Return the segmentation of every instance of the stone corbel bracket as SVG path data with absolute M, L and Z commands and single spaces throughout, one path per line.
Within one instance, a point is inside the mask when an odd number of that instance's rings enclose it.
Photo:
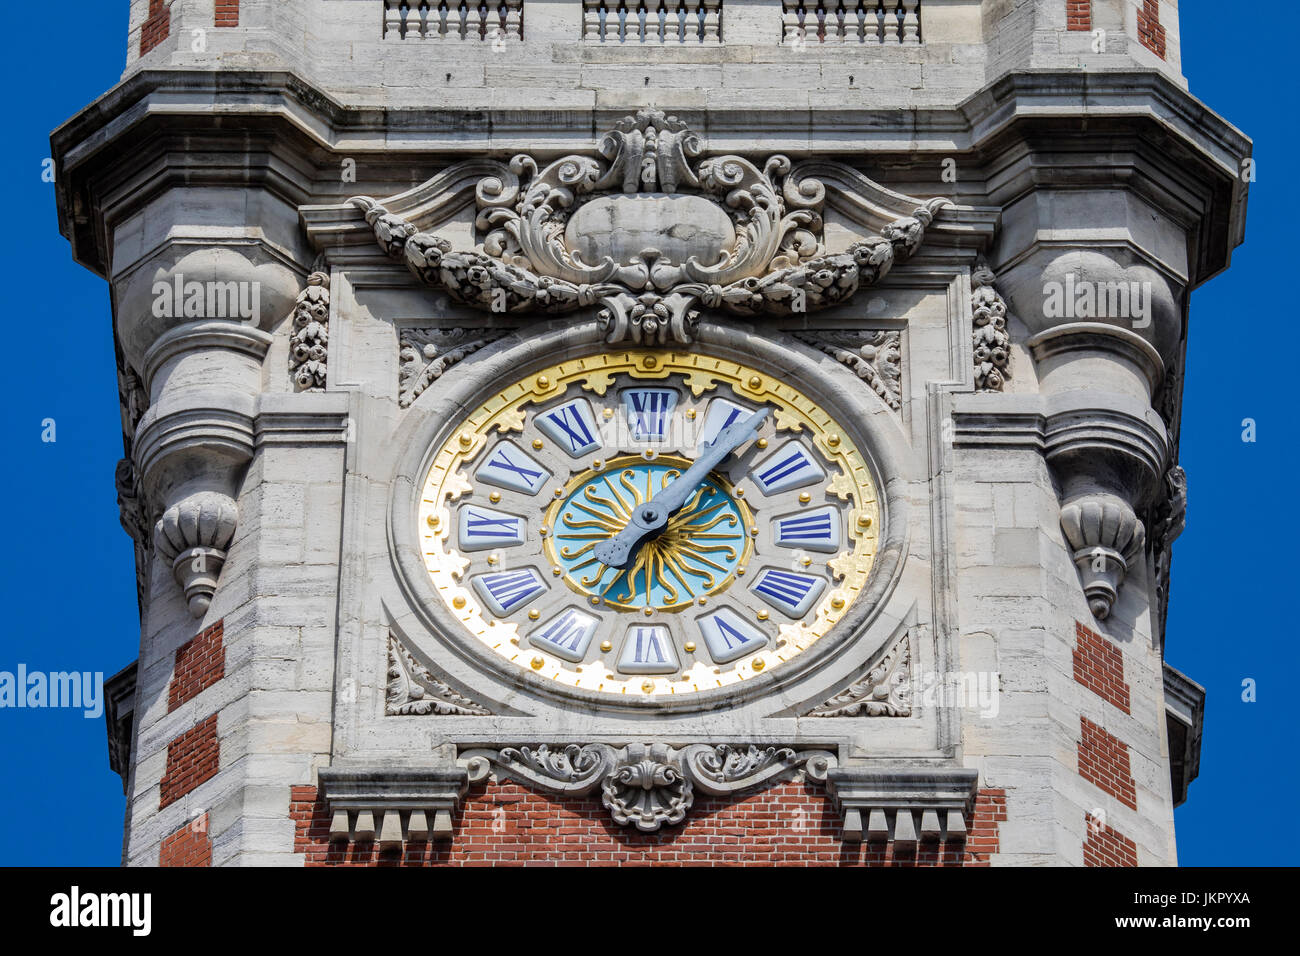
M 600 789 L 603 802 L 615 823 L 649 833 L 684 820 L 694 801 L 695 791 L 714 796 L 734 794 L 800 771 L 817 782 L 825 781 L 827 772 L 837 765 L 837 759 L 831 752 L 778 746 L 693 744 L 680 748 L 658 743 L 637 743 L 618 748 L 605 744 L 571 745 L 553 748 L 547 744 L 465 752 L 461 757 L 473 782 L 486 779 L 491 772 L 552 793 L 586 795 Z
M 240 477 L 255 448 L 255 402 L 247 391 L 226 386 L 193 385 L 174 389 L 170 384 L 183 375 L 197 377 L 200 364 L 224 371 L 223 362 L 235 366 L 246 376 L 259 368 L 271 341 L 271 335 L 253 326 L 223 321 L 199 321 L 182 325 L 164 333 L 144 356 L 143 379 L 152 388 L 165 375 L 171 380 L 141 419 L 132 451 L 135 469 L 163 511 L 154 526 L 153 543 L 160 557 L 166 560 L 193 616 L 202 617 L 209 607 L 238 522 L 236 496 Z
M 911 851 L 920 842 L 965 842 L 967 832 L 965 820 L 973 805 L 979 772 L 973 768 L 887 769 L 854 766 L 831 768 L 826 777 L 827 789 L 843 815 L 843 839 L 847 842 L 893 842 L 896 851 Z
M 130 453 L 134 475 L 131 486 L 143 527 L 151 526 L 157 555 L 167 561 L 191 614 L 198 618 L 207 614 L 239 522 L 237 500 L 247 466 L 255 454 L 257 402 L 263 391 L 263 363 L 274 337 L 272 329 L 287 315 L 301 289 L 301 273 L 280 248 L 218 235 L 205 223 L 200 237 L 183 236 L 190 225 L 176 224 L 174 240 L 124 270 L 114 281 L 118 339 L 125 367 L 137 372 L 139 387 L 129 389 Z M 231 224 L 230 231 L 238 236 L 247 224 Z M 136 421 L 135 409 L 148 406 Z
M 1076 566 L 1091 613 L 1100 621 L 1108 617 L 1129 572 L 1144 555 L 1147 534 L 1139 513 L 1149 504 L 1163 477 L 1169 452 L 1167 436 L 1154 411 L 1142 417 L 1137 409 L 1073 407 L 1047 415 L 1044 432 L 1044 454 L 1061 490 L 1061 528 Z M 1124 348 L 1133 346 L 1122 329 L 1110 330 L 1104 336 Z M 1044 342 L 1031 343 L 1037 355 L 1045 351 Z
M 1044 454 L 1057 485 L 1061 504 L 1060 525 L 1091 613 L 1100 621 L 1110 616 L 1125 582 L 1146 551 L 1148 531 L 1143 524 L 1171 461 L 1167 424 L 1153 406 L 1165 375 L 1179 353 L 1184 324 L 1187 278 L 1179 262 L 1163 262 L 1139 243 L 1095 241 L 1083 247 L 1048 243 L 1023 254 L 1011 255 L 1009 247 L 1000 250 L 1006 264 L 998 276 L 1009 306 L 1030 335 L 1025 343 L 1033 359 L 1044 416 Z M 1128 235 L 1124 221 L 1108 224 L 1118 238 Z
M 396 846 L 405 841 L 449 840 L 453 832 L 452 817 L 469 785 L 469 773 L 462 767 L 360 769 L 326 767 L 319 770 L 319 780 L 321 795 L 331 814 L 330 840 L 359 843 L 376 842 L 382 847 Z

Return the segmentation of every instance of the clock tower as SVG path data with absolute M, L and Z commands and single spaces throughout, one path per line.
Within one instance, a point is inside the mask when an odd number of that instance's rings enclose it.
M 134 541 L 141 626 L 139 654 L 109 685 L 109 752 L 128 796 L 123 861 L 133 865 L 569 864 L 1173 865 L 1173 813 L 1197 772 L 1204 690 L 1163 662 L 1172 550 L 1187 504 L 1178 439 L 1190 291 L 1224 269 L 1243 236 L 1251 142 L 1188 94 L 1178 47 L 1178 5 L 1168 0 L 826 0 L 495 0 L 475 6 L 405 0 L 134 0 L 122 81 L 53 134 L 61 227 L 78 262 L 104 276 L 110 288 L 125 450 L 116 477 L 123 526 Z

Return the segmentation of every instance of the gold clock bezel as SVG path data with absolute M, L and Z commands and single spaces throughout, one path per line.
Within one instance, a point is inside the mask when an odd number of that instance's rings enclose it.
M 697 351 L 614 349 L 561 361 L 525 376 L 493 394 L 450 429 L 425 471 L 416 517 L 422 560 L 436 593 L 448 611 L 481 645 L 515 668 L 570 690 L 586 691 L 604 699 L 692 697 L 772 673 L 827 635 L 848 613 L 868 582 L 883 533 L 880 495 L 872 469 L 854 437 L 821 406 L 784 380 L 738 361 Z M 838 468 L 825 485 L 827 493 L 852 504 L 846 510 L 847 547 L 826 562 L 831 572 L 830 584 L 805 619 L 780 626 L 779 639 L 759 652 L 721 668 L 699 660 L 676 676 L 620 675 L 599 661 L 593 666 L 574 665 L 537 648 L 525 645 L 519 624 L 493 619 L 462 574 L 470 562 L 447 545 L 452 526 L 450 505 L 473 487 L 459 470 L 476 460 L 494 431 L 503 437 L 523 430 L 527 415 L 524 408 L 559 398 L 576 381 L 584 391 L 603 397 L 620 373 L 639 380 L 662 380 L 679 373 L 695 399 L 726 384 L 741 400 L 776 405 L 776 431 L 807 435 L 825 461 Z

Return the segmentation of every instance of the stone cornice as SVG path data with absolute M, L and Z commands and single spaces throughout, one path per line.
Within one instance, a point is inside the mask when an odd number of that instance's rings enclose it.
M 52 153 L 57 163 L 60 230 L 72 240 L 76 259 L 102 275 L 107 261 L 105 218 L 119 219 L 123 211 L 105 208 L 111 195 L 115 204 L 137 204 L 167 182 L 259 183 L 292 194 L 310 194 L 315 186 L 304 158 L 312 153 L 408 159 L 434 168 L 437 157 L 504 156 L 523 150 L 545 157 L 588 147 L 621 109 L 472 110 L 448 108 L 390 110 L 347 106 L 288 72 L 150 70 L 134 74 L 52 133 Z M 879 155 L 975 155 L 976 164 L 1003 159 L 1014 142 L 1034 143 L 1042 134 L 1077 138 L 1079 147 L 1099 137 L 1112 143 L 1117 129 L 1132 135 L 1140 127 L 1178 189 L 1152 184 L 1151 198 L 1175 202 L 1180 219 L 1192 206 L 1202 225 L 1193 283 L 1199 283 L 1226 266 L 1232 248 L 1242 239 L 1246 187 L 1234 173 L 1251 148 L 1249 139 L 1157 72 L 1064 73 L 1036 71 L 1008 74 L 953 109 L 874 110 L 843 107 L 766 112 L 762 151 L 780 151 L 796 159 L 815 155 L 859 159 L 864 151 Z M 712 153 L 753 151 L 755 130 L 752 110 L 678 111 L 707 135 Z M 235 137 L 244 151 L 251 135 L 264 158 L 257 162 L 196 168 L 185 146 L 192 137 Z M 155 162 L 141 146 L 155 139 L 148 149 L 171 149 L 182 158 Z M 168 130 L 184 130 L 183 142 L 166 145 Z
M 383 844 L 399 843 L 406 839 L 448 839 L 452 831 L 452 816 L 468 786 L 469 774 L 463 767 L 451 766 L 423 768 L 372 768 L 322 767 L 319 772 L 321 794 L 331 811 L 331 840 L 377 841 Z
M 827 789 L 844 816 L 843 839 L 877 841 L 891 839 L 900 847 L 914 846 L 918 841 L 963 840 L 967 834 L 963 814 L 973 804 L 979 773 L 973 768 L 938 766 L 931 768 L 846 766 L 831 769 L 827 775 Z
M 1185 801 L 1189 784 L 1198 776 L 1199 770 L 1206 693 L 1204 688 L 1167 663 L 1163 663 L 1163 683 L 1167 728 L 1170 744 L 1171 766 L 1171 781 L 1174 793 L 1174 805 L 1178 806 Z
M 110 768 L 121 776 L 124 795 L 128 792 L 131 759 L 131 748 L 134 731 L 134 715 L 138 668 L 138 661 L 134 661 L 104 682 L 105 717 L 107 733 Z

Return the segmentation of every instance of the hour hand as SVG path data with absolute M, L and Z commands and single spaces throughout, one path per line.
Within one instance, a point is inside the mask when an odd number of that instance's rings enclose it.
M 594 545 L 593 554 L 605 566 L 621 569 L 631 564 L 637 549 L 646 539 L 660 532 L 666 527 L 671 512 L 651 500 L 634 509 L 628 522 L 620 532 L 613 537 Z
M 763 408 L 749 416 L 743 421 L 734 423 L 721 431 L 712 443 L 702 446 L 697 459 L 686 472 L 634 510 L 628 523 L 619 533 L 594 547 L 593 556 L 607 567 L 626 568 L 631 562 L 641 544 L 650 537 L 663 531 L 669 520 L 683 505 L 689 493 L 738 447 L 754 437 L 758 429 L 770 413 L 770 408 Z

